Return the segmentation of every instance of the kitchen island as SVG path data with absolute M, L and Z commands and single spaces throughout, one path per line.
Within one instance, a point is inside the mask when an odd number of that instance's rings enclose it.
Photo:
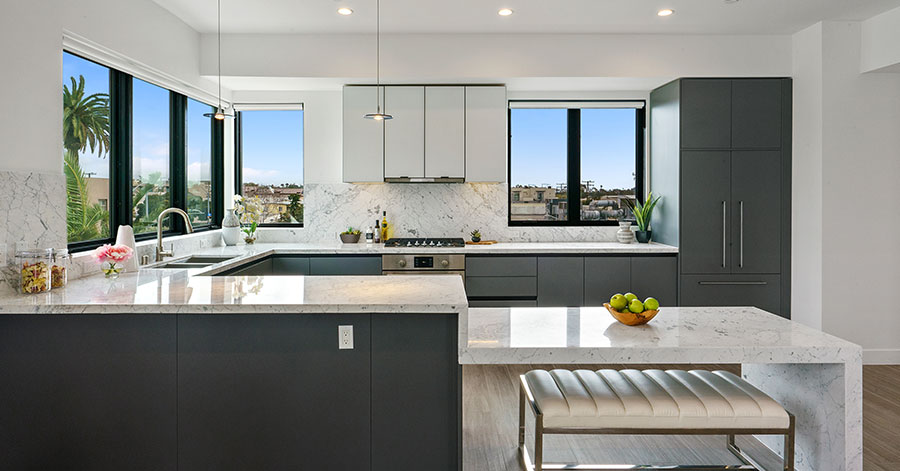
M 648 324 L 634 328 L 616 322 L 604 308 L 473 308 L 469 310 L 468 339 L 460 348 L 460 364 L 691 364 L 726 363 L 741 364 L 743 377 L 781 403 L 797 419 L 796 469 L 814 471 L 862 469 L 862 350 L 859 346 L 756 308 L 690 307 L 665 308 Z M 771 450 L 782 450 L 780 438 L 759 437 Z
M 96 276 L 71 281 L 67 287 L 39 295 L 0 297 L 0 461 L 0 469 L 145 469 L 149 470 L 234 469 L 412 469 L 426 461 L 430 469 L 455 470 L 459 468 L 461 412 L 458 348 L 467 307 L 462 280 L 455 276 L 406 277 L 198 276 L 191 270 L 148 270 L 111 280 Z

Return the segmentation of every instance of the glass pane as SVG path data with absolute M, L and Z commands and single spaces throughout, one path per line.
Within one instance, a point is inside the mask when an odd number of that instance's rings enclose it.
M 510 188 L 511 194 L 510 217 L 511 221 L 558 221 L 567 219 L 567 109 L 512 109 L 511 114 L 511 177 Z
M 264 211 L 261 223 L 290 223 L 303 224 L 303 110 L 258 110 L 241 112 L 242 166 L 242 193 L 245 198 L 259 196 L 263 203 Z
M 635 197 L 636 119 L 637 109 L 582 109 L 581 114 L 581 219 L 584 221 L 617 220 L 631 215 L 624 200 L 629 199 L 633 201 Z
M 186 134 L 187 144 L 187 175 L 186 208 L 192 224 L 196 227 L 209 225 L 212 215 L 212 188 L 211 184 L 212 142 L 212 119 L 202 114 L 214 112 L 214 107 L 189 98 L 187 108 L 187 129 Z
M 133 129 L 133 167 L 132 186 L 133 190 L 132 205 L 135 233 L 155 232 L 157 216 L 165 209 L 171 206 L 171 195 L 169 184 L 169 91 L 138 79 L 133 79 L 133 111 L 132 115 Z M 170 229 L 170 221 L 168 217 L 163 223 L 163 230 Z
M 69 243 L 106 238 L 110 237 L 110 164 L 109 147 L 110 131 L 109 118 L 110 114 L 109 93 L 110 69 L 68 53 L 63 53 L 63 120 L 64 166 L 67 184 L 67 237 Z

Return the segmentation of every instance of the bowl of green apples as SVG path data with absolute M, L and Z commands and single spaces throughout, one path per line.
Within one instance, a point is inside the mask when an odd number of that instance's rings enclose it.
M 604 303 L 604 306 L 617 321 L 629 326 L 634 326 L 646 324 L 658 314 L 659 310 L 659 301 L 652 297 L 647 298 L 642 302 L 634 293 L 614 294 L 608 303 Z

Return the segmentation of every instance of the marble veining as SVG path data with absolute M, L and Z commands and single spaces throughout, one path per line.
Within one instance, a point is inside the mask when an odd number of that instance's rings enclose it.
M 9 293 L 17 289 L 18 272 L 15 267 L 14 258 L 18 245 L 24 248 L 66 248 L 65 176 L 61 173 L 56 174 L 25 172 L 0 171 L 0 245 L 6 244 L 6 265 L 0 268 L 0 293 Z
M 261 229 L 259 242 L 320 242 L 337 240 L 338 234 L 349 226 L 364 227 L 373 225 L 376 218 L 380 220 L 383 211 L 387 210 L 394 237 L 468 237 L 471 230 L 480 229 L 485 239 L 502 241 L 541 242 L 569 242 L 578 241 L 615 242 L 617 226 L 571 227 L 509 227 L 507 222 L 508 186 L 504 183 L 430 184 L 372 184 L 310 183 L 304 186 L 305 227 L 294 229 Z
M 410 276 L 400 277 L 364 276 L 234 276 L 220 277 L 198 276 L 190 270 L 143 270 L 137 273 L 126 273 L 115 279 L 93 276 L 70 282 L 67 287 L 35 295 L 9 295 L 0 297 L 0 314 L 111 314 L 134 313 L 340 313 L 365 312 L 466 313 L 467 302 L 462 280 L 457 276 Z

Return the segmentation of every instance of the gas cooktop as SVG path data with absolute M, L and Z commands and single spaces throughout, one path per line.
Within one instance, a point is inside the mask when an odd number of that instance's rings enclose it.
M 384 242 L 385 247 L 402 247 L 419 248 L 423 247 L 427 248 L 438 247 L 465 247 L 465 242 L 463 238 L 390 238 Z

